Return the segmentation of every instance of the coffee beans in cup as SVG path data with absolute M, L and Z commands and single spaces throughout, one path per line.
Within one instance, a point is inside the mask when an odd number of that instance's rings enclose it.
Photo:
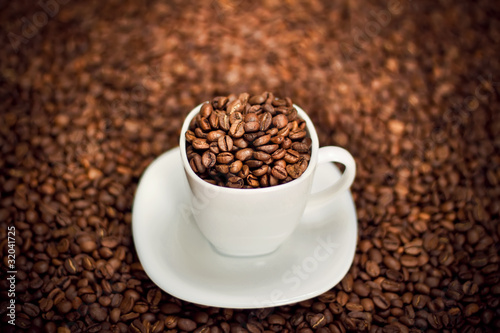
M 273 93 L 266 92 L 259 95 L 250 96 L 248 93 L 234 94 L 216 97 L 202 105 L 199 112 L 194 118 L 185 134 L 187 158 L 192 169 L 199 177 L 212 184 L 232 188 L 257 188 L 273 186 L 289 182 L 301 176 L 307 168 L 311 155 L 311 140 L 308 135 L 305 121 L 298 116 L 291 99 L 275 97 Z

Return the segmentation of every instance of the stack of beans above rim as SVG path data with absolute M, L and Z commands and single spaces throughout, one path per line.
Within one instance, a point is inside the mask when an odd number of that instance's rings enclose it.
M 305 121 L 299 117 L 290 98 L 276 98 L 273 93 L 266 92 L 259 95 L 250 96 L 248 93 L 234 94 L 216 97 L 202 105 L 199 112 L 193 119 L 185 136 L 187 143 L 186 150 L 191 168 L 203 179 L 212 184 L 233 188 L 254 188 L 267 187 L 287 183 L 301 176 L 307 168 L 311 155 L 311 140 L 308 136 Z

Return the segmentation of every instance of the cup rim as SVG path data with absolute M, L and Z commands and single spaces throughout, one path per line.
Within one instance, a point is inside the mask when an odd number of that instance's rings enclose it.
M 187 131 L 193 118 L 197 115 L 200 110 L 202 105 L 209 101 L 205 101 L 194 108 L 188 113 L 183 123 L 179 139 L 179 143 L 182 161 L 184 169 L 188 176 L 199 185 L 212 190 L 216 190 L 230 194 L 243 194 L 252 195 L 256 193 L 256 192 L 263 193 L 286 190 L 305 181 L 310 177 L 312 177 L 318 160 L 319 140 L 316 130 L 312 121 L 304 110 L 295 104 L 292 105 L 297 111 L 299 117 L 305 121 L 308 134 L 312 141 L 311 150 L 311 158 L 307 168 L 301 176 L 287 183 L 267 187 L 251 188 L 231 188 L 208 183 L 198 176 L 192 169 L 187 158 L 185 134 Z

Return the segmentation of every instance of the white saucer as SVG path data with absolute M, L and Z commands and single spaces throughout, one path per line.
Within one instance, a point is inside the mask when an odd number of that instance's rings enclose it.
M 178 147 L 159 156 L 144 172 L 137 188 L 132 211 L 133 237 L 138 255 L 144 269 L 153 282 L 169 294 L 189 302 L 210 306 L 233 308 L 258 308 L 283 305 L 302 301 L 319 295 L 335 286 L 347 273 L 354 258 L 357 236 L 357 218 L 351 194 L 347 191 L 336 196 L 332 203 L 318 210 L 307 209 L 300 226 L 280 248 L 271 254 L 257 257 L 229 257 L 217 253 L 199 231 L 189 212 L 189 189 L 180 158 L 180 152 Z M 328 186 L 341 176 L 334 164 L 321 164 L 317 167 L 313 187 L 313 192 Z

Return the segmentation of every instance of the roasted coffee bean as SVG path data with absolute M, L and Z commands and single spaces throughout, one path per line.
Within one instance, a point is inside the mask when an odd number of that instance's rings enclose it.
M 243 165 L 239 173 L 238 174 L 239 177 L 242 178 L 246 178 L 250 173 L 250 169 L 248 165 Z
M 210 114 L 210 115 L 208 118 L 211 128 L 214 129 L 214 130 L 219 128 L 219 116 L 217 112 L 213 112 L 213 110 Z
M 226 109 L 227 114 L 230 115 L 236 112 L 236 113 L 240 113 L 244 108 L 244 103 L 242 103 L 242 101 L 238 99 L 235 99 L 227 104 Z
M 282 136 L 284 139 L 285 140 L 287 139 L 290 133 L 290 130 L 288 126 L 286 126 L 279 130 L 276 135 L 278 136 Z M 290 148 L 289 146 L 287 147 L 283 147 L 286 149 Z M 291 143 L 290 144 L 291 146 Z
M 280 148 L 275 151 L 275 152 L 271 154 L 271 157 L 275 160 L 281 160 L 285 155 L 286 154 L 286 150 L 282 148 Z
M 200 109 L 200 115 L 203 117 L 208 118 L 211 114 L 213 110 L 213 108 L 211 103 L 207 102 L 202 105 Z
M 188 130 L 185 135 L 186 141 L 190 143 L 191 143 L 197 138 L 194 132 L 190 130 Z
M 260 177 L 266 174 L 267 174 L 268 170 L 269 170 L 269 166 L 267 165 L 263 165 L 257 169 L 253 170 L 252 173 L 254 175 L 258 177 Z
M 275 151 L 279 149 L 279 145 L 275 144 L 265 144 L 267 145 L 258 146 L 257 149 L 265 152 L 269 154 L 271 154 L 275 152 Z
M 34 304 L 28 303 L 26 303 L 22 305 L 22 311 L 26 314 L 31 317 L 37 317 L 40 312 L 40 308 Z
M 102 322 L 103 321 L 107 318 L 108 314 L 107 313 L 107 309 L 94 303 L 95 304 L 90 305 L 89 308 L 89 314 L 91 317 L 93 319 L 98 322 Z
M 263 187 L 268 187 L 269 185 L 269 175 L 267 174 L 265 174 L 261 176 L 259 181 L 262 188 Z
M 375 278 L 379 276 L 380 274 L 380 269 L 377 263 L 371 260 L 368 260 L 365 265 L 365 267 L 366 271 L 370 277 Z
M 254 151 L 253 154 L 253 158 L 257 160 L 264 161 L 269 160 L 271 157 L 271 155 L 265 152 L 261 151 Z
M 288 119 L 286 115 L 282 114 L 279 114 L 272 118 L 272 122 L 273 126 L 279 129 L 283 128 L 283 127 L 287 126 L 288 122 Z
M 194 154 L 190 161 L 190 165 L 193 170 L 194 171 L 198 173 L 203 173 L 205 172 L 205 168 L 202 162 L 202 159 L 200 155 L 198 154 Z M 88 251 L 86 252 L 91 252 L 89 251 Z
M 380 295 L 377 295 L 373 297 L 373 302 L 375 305 L 377 307 L 383 310 L 385 310 L 389 308 L 390 304 L 389 302 L 384 296 Z
M 229 118 L 230 124 L 233 124 L 243 122 L 243 115 L 239 112 L 232 112 L 231 114 L 230 112 Z
M 214 142 L 218 141 L 219 138 L 225 135 L 225 132 L 221 130 L 214 130 L 212 131 L 211 131 L 207 134 L 207 138 L 206 138 L 208 142 Z
M 260 183 L 259 184 L 259 179 L 253 174 L 249 174 L 246 178 L 247 184 L 253 187 L 259 187 Z
M 233 188 L 243 188 L 244 182 L 245 181 L 241 178 L 236 176 L 231 176 L 233 177 L 229 177 L 227 182 L 227 186 Z
M 201 117 L 198 122 L 198 125 L 201 130 L 205 132 L 210 130 L 211 128 L 211 126 L 207 118 L 203 117 Z
M 72 258 L 68 258 L 64 263 L 64 266 L 68 273 L 71 274 L 75 274 L 78 272 L 79 268 L 76 261 Z
M 270 142 L 271 136 L 270 134 L 264 134 L 266 135 L 262 135 L 253 140 L 253 145 L 257 147 L 265 145 Z
M 282 160 L 276 160 L 278 161 L 274 161 L 274 166 L 278 166 L 284 169 L 284 167 L 285 169 L 287 164 L 286 161 Z
M 271 136 L 270 143 L 271 141 L 274 145 L 275 144 L 279 145 L 283 143 L 285 138 L 282 136 L 273 136 L 272 138 Z
M 240 121 L 232 124 L 229 130 L 228 134 L 233 138 L 238 138 L 242 137 L 245 133 L 244 126 L 244 122 Z
M 225 136 L 220 136 L 218 139 L 218 145 L 219 149 L 223 152 L 231 151 L 233 147 L 233 139 L 228 135 L 223 135 Z
M 239 173 L 243 166 L 243 165 L 242 161 L 238 159 L 238 160 L 235 161 L 231 163 L 231 165 L 229 167 L 229 172 L 235 174 Z
M 245 122 L 244 125 L 244 129 L 245 133 L 249 133 L 259 131 L 260 129 L 260 123 L 257 121 L 253 121 L 249 122 Z
M 287 149 L 284 158 L 287 163 L 293 164 L 298 162 L 300 158 L 300 153 L 292 149 Z
M 246 123 L 255 122 L 259 122 L 259 118 L 255 111 L 249 111 L 244 117 L 245 124 Z M 260 127 L 260 124 L 259 125 Z
M 272 123 L 272 114 L 269 112 L 264 112 L 260 117 L 260 129 L 261 131 L 265 131 L 268 130 Z
M 204 167 L 208 169 L 209 168 L 213 167 L 218 160 L 217 159 L 220 154 L 216 156 L 215 154 L 209 151 L 205 151 L 202 156 L 202 163 Z
M 250 160 L 245 161 L 245 165 L 252 169 L 259 168 L 264 164 L 264 162 L 259 160 L 252 159 Z
M 293 142 L 291 148 L 296 151 L 300 153 L 308 153 L 310 148 L 310 145 L 307 144 L 302 142 Z
M 180 330 L 187 331 L 189 332 L 194 330 L 197 326 L 196 322 L 190 319 L 186 318 L 179 318 L 177 321 L 177 328 L 178 326 Z
M 219 116 L 218 120 L 219 128 L 220 129 L 226 132 L 228 132 L 231 126 L 228 115 L 224 113 L 220 113 Z
M 260 131 L 256 131 L 258 132 L 249 133 L 245 133 L 243 136 L 243 138 L 248 144 L 250 143 L 256 139 L 264 135 L 264 132 Z
M 194 148 L 200 150 L 204 150 L 209 148 L 209 144 L 206 139 L 202 138 L 197 138 L 193 140 L 192 144 Z
M 287 173 L 286 169 L 280 166 L 274 166 L 271 171 L 273 177 L 277 179 L 282 180 L 286 178 L 288 174 Z
M 239 160 L 243 162 L 253 157 L 253 154 L 254 152 L 252 148 L 245 148 L 236 152 L 235 156 L 237 160 Z
M 227 164 L 231 163 L 234 159 L 234 157 L 232 153 L 227 152 L 223 152 L 219 154 L 218 154 L 216 158 L 216 161 L 221 164 Z

